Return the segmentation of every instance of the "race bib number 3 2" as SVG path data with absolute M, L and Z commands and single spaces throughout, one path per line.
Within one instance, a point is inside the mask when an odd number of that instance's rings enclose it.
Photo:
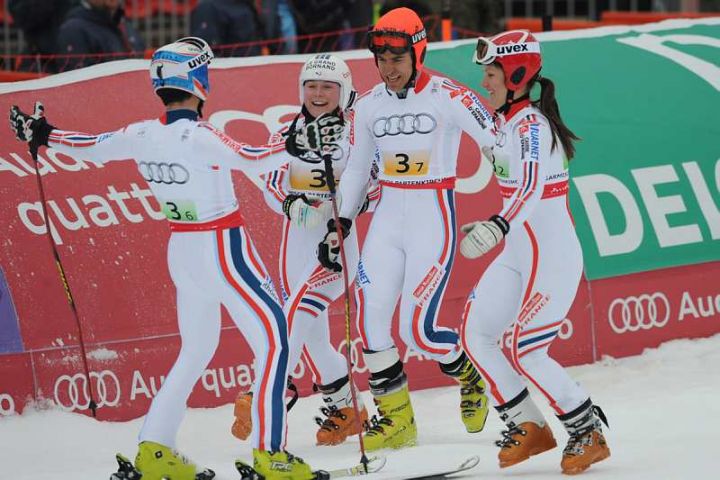
M 419 151 L 395 152 L 383 152 L 383 156 L 384 174 L 390 176 L 422 176 L 427 175 L 429 168 L 430 152 L 426 150 L 417 150 Z

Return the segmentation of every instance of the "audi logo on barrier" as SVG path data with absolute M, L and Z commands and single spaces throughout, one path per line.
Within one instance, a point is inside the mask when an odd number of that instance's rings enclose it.
M 658 292 L 654 293 L 615 299 L 610 305 L 608 311 L 608 321 L 613 331 L 618 334 L 622 334 L 628 332 L 636 332 L 640 330 L 648 330 L 654 328 L 661 328 L 665 326 L 669 320 L 670 316 L 670 304 L 665 294 Z
M 378 138 L 386 136 L 408 135 L 416 133 L 421 134 L 427 134 L 435 130 L 437 126 L 437 122 L 433 116 L 428 113 L 424 113 L 416 114 L 407 113 L 400 115 L 392 115 L 388 117 L 379 117 L 373 124 L 373 135 Z
M 187 169 L 183 166 L 177 163 L 138 162 L 138 168 L 141 174 L 146 181 L 151 183 L 170 184 L 184 184 L 188 182 L 190 175 Z
M 67 411 L 80 410 L 88 408 L 90 399 L 86 377 L 83 372 L 72 375 L 62 375 L 56 379 L 54 390 L 55 401 L 62 409 Z M 104 370 L 99 372 L 90 372 L 90 381 L 93 382 L 93 392 L 98 409 L 104 406 L 113 407 L 118 405 L 120 398 L 120 383 L 115 373 L 109 370 Z

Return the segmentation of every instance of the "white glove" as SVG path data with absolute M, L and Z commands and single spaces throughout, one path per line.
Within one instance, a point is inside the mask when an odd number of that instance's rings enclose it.
M 487 253 L 499 243 L 509 231 L 509 224 L 501 217 L 497 216 L 493 216 L 489 221 L 478 221 L 463 225 L 460 230 L 466 234 L 460 244 L 460 249 L 463 256 L 470 259 L 475 259 Z
M 322 202 L 316 205 L 310 205 L 300 198 L 292 202 L 289 208 L 289 217 L 291 222 L 298 227 L 310 229 L 314 228 L 320 225 L 325 225 L 331 215 L 331 211 L 332 207 L 330 202 Z
M 299 132 L 300 136 L 296 142 L 299 140 L 302 145 L 306 145 L 308 150 L 316 151 L 319 155 L 330 153 L 337 148 L 339 143 L 343 137 L 344 131 L 344 124 L 341 118 L 331 113 L 327 113 L 304 125 Z

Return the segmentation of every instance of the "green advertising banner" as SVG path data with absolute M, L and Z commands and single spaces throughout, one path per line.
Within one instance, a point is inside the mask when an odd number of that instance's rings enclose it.
M 665 268 L 720 260 L 720 122 L 717 117 L 720 111 L 720 17 L 697 21 L 676 20 L 638 27 L 612 27 L 583 31 L 539 34 L 544 60 L 543 74 L 553 80 L 564 120 L 581 138 L 576 157 L 571 163 L 571 206 L 583 247 L 587 279 L 596 279 Z M 430 50 L 427 65 L 481 92 L 482 68 L 471 63 L 474 42 L 459 42 L 453 47 Z

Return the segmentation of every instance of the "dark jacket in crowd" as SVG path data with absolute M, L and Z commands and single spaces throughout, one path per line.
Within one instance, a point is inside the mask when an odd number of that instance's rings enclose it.
M 264 33 L 262 23 L 252 0 L 202 0 L 191 13 L 190 31 L 191 35 L 202 38 L 210 44 L 217 56 L 244 56 L 259 55 L 261 50 L 259 45 L 236 48 L 216 48 L 217 46 L 258 41 L 264 39 Z
M 123 9 L 118 9 L 114 14 L 105 9 L 94 8 L 83 2 L 68 12 L 59 30 L 57 42 L 57 55 L 85 54 L 90 56 L 59 58 L 58 62 L 60 70 L 77 68 L 105 61 L 124 58 L 124 56 L 98 56 L 94 54 L 104 54 L 130 52 L 143 53 L 145 46 L 144 41 L 134 28 L 130 22 L 125 20 Z
M 337 31 L 344 28 L 348 16 L 349 12 L 354 6 L 355 0 L 290 0 L 295 14 L 299 34 L 308 34 Z
M 50 55 L 55 53 L 58 29 L 67 11 L 79 3 L 79 0 L 57 0 L 53 1 L 43 0 L 8 0 L 8 10 L 12 16 L 15 25 L 22 30 L 25 42 L 25 53 L 33 54 Z

